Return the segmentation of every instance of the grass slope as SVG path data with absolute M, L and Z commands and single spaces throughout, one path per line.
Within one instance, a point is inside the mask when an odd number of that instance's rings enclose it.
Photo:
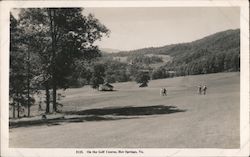
M 117 91 L 111 92 L 99 92 L 87 87 L 76 89 L 70 89 L 65 91 L 66 97 L 61 101 L 64 105 L 64 111 L 73 111 L 80 114 L 93 114 L 104 118 L 101 120 L 94 119 L 81 122 L 61 123 L 55 126 L 45 125 L 10 129 L 10 147 L 17 147 L 52 148 L 56 147 L 63 148 L 72 148 L 76 147 L 81 148 L 103 148 L 107 147 L 112 148 L 192 148 L 239 148 L 239 135 L 240 81 L 239 73 L 223 73 L 181 77 L 151 81 L 148 88 L 138 88 L 138 85 L 132 82 L 113 84 Z M 197 94 L 197 87 L 200 83 L 208 85 L 208 92 L 206 96 Z M 168 96 L 160 96 L 160 88 L 165 86 L 168 90 Z M 105 119 L 105 117 L 113 117 L 113 119 Z

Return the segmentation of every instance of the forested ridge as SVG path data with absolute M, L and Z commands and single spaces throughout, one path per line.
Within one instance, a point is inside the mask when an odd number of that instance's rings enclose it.
M 234 30 L 228 30 L 214 34 L 192 42 L 169 45 L 161 47 L 153 47 L 130 51 L 126 51 L 110 54 L 113 56 L 118 56 L 122 57 L 129 56 L 152 54 L 170 55 L 173 59 L 172 61 L 165 64 L 164 68 L 168 71 L 174 71 L 176 76 L 199 74 L 214 73 L 218 72 L 231 71 L 240 71 L 240 61 L 239 63 L 240 57 L 240 32 L 239 28 Z
M 120 56 L 120 57 L 124 56 L 128 56 L 132 55 L 136 53 L 145 54 L 150 54 L 152 53 L 157 54 L 161 54 L 175 56 L 181 55 L 186 52 L 190 52 L 190 50 L 196 50 L 192 48 L 206 48 L 212 50 L 218 50 L 227 51 L 227 50 L 232 48 L 239 47 L 240 37 L 240 32 L 239 28 L 234 30 L 228 30 L 216 33 L 205 37 L 201 39 L 186 43 L 173 44 L 160 47 L 151 47 L 134 50 L 128 51 L 121 51 L 117 53 L 113 53 L 109 55 L 116 56 Z

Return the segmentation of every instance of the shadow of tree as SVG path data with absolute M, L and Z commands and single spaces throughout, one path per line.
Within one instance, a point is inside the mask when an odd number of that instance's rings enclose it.
M 97 109 L 93 109 L 78 111 L 74 111 L 66 112 L 66 114 L 83 115 L 97 115 L 95 116 L 105 115 L 124 116 L 135 116 L 150 115 L 165 114 L 169 114 L 179 112 L 185 112 L 186 110 L 179 109 L 175 106 L 153 105 L 155 106 L 149 106 L 135 107 L 131 106 L 121 107 L 103 108 Z
M 9 126 L 10 130 L 12 128 L 24 127 L 37 126 L 45 125 L 50 126 L 60 125 L 63 123 L 75 123 L 79 122 L 96 121 L 103 121 L 114 120 L 138 118 L 140 117 L 115 117 L 97 116 L 91 115 L 89 116 L 79 117 L 67 118 L 63 117 L 54 119 L 43 119 L 35 120 L 25 121 L 9 122 Z
M 95 121 L 103 121 L 112 120 L 129 119 L 142 118 L 141 116 L 153 115 L 166 114 L 170 114 L 180 112 L 185 112 L 186 110 L 179 109 L 175 106 L 154 105 L 156 106 L 150 106 L 136 107 L 130 106 L 124 107 L 120 107 L 92 109 L 79 111 L 74 111 L 64 112 L 65 116 L 63 117 L 52 119 L 39 119 L 35 120 L 25 121 L 10 122 L 9 124 L 10 128 L 23 127 L 46 125 L 50 126 L 59 125 L 63 123 L 68 123 L 72 122 L 74 123 L 78 122 Z M 72 117 L 66 117 L 70 115 L 76 115 Z

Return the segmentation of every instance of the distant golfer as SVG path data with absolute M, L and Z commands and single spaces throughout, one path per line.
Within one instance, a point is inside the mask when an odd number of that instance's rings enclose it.
M 165 88 L 163 88 L 163 95 L 166 96 L 167 96 L 167 89 Z
M 198 87 L 198 94 L 202 94 L 202 86 L 200 84 Z
M 167 94 L 167 89 L 163 88 L 161 88 L 160 93 L 161 96 L 166 96 Z
M 205 84 L 203 87 L 203 94 L 206 95 L 207 86 Z

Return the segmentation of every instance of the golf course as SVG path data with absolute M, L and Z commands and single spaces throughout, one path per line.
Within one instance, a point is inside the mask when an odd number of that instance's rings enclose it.
M 66 118 L 53 123 L 42 123 L 39 125 L 21 125 L 17 127 L 10 127 L 9 136 L 10 147 L 21 148 L 224 148 L 226 149 L 239 148 L 240 140 L 239 124 L 240 120 L 240 72 L 229 72 L 227 73 L 222 73 L 186 76 L 154 80 L 149 81 L 148 87 L 140 88 L 136 82 L 113 83 L 114 91 L 100 91 L 93 89 L 89 86 L 85 86 L 81 88 L 71 88 L 64 91 L 60 89 L 60 93 L 65 96 L 59 102 L 63 104 L 62 111 L 59 115 Z M 207 85 L 207 91 L 206 95 L 200 95 L 197 91 L 199 85 Z M 160 96 L 160 88 L 167 88 L 167 96 Z M 37 110 L 38 106 L 32 106 L 31 110 Z M 33 116 L 41 119 L 40 115 Z M 67 120 L 71 118 L 75 120 Z

